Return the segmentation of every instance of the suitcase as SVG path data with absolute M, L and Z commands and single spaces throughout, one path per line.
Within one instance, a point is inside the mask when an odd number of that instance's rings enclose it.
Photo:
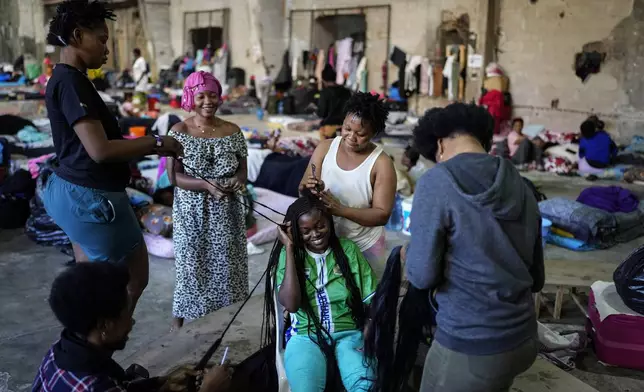
M 610 365 L 640 370 L 644 370 L 644 317 L 635 313 L 626 307 L 616 291 L 614 283 L 595 282 L 589 294 L 588 317 L 586 327 L 588 333 L 592 338 L 597 357 L 600 361 Z

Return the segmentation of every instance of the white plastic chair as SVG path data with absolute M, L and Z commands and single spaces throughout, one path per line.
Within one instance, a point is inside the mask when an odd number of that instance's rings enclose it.
M 277 293 L 274 276 L 273 277 L 273 285 L 274 291 L 273 295 L 275 314 L 276 352 L 276 360 L 275 360 L 278 379 L 278 392 L 290 392 L 290 387 L 287 378 L 284 365 L 284 349 L 283 349 L 285 337 L 284 324 L 284 307 L 279 302 L 277 298 Z

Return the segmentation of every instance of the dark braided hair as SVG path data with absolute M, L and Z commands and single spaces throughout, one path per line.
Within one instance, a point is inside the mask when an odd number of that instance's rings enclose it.
M 56 10 L 56 14 L 49 24 L 49 32 L 47 36 L 47 43 L 56 46 L 63 47 L 68 45 L 72 36 L 74 29 L 79 28 L 94 29 L 100 26 L 106 20 L 115 20 L 116 16 L 112 9 L 108 7 L 104 1 L 96 0 L 91 1 L 87 0 L 67 0 L 57 6 Z
M 388 117 L 389 112 L 384 103 L 377 95 L 373 95 L 370 93 L 355 92 L 347 102 L 344 108 L 345 116 L 350 114 L 355 115 L 361 119 L 363 124 L 366 122 L 370 125 L 375 135 L 376 135 L 384 131 L 385 127 L 385 123 Z
M 404 297 L 399 305 L 402 271 L 402 265 L 400 257 L 401 246 L 393 249 L 388 259 L 383 276 L 372 299 L 371 310 L 370 314 L 372 319 L 369 325 L 369 331 L 365 337 L 365 355 L 366 365 L 376 368 L 376 376 L 370 392 L 399 392 L 404 391 L 417 356 L 418 347 L 425 339 L 425 331 L 430 330 L 435 323 L 433 315 L 435 314 L 429 300 L 429 290 L 421 290 L 409 285 Z M 399 328 L 396 334 L 396 324 Z
M 367 311 L 362 301 L 361 294 L 351 271 L 349 261 L 334 230 L 333 220 L 332 216 L 321 202 L 306 189 L 303 196 L 294 201 L 287 211 L 284 223 L 291 223 L 294 251 L 294 258 L 301 296 L 301 309 L 306 313 L 314 328 L 308 330 L 309 337 L 314 337 L 313 341 L 320 347 L 326 358 L 327 364 L 327 390 L 335 390 L 330 385 L 337 377 L 334 347 L 335 344 L 329 332 L 322 325 L 310 302 L 306 289 L 308 284 L 313 284 L 305 275 L 304 264 L 307 256 L 305 243 L 299 229 L 299 218 L 303 215 L 318 210 L 327 221 L 329 228 L 329 246 L 345 281 L 346 288 L 349 292 L 349 298 L 347 304 L 351 310 L 351 314 L 358 330 L 362 330 L 365 324 Z M 265 309 L 263 331 L 264 346 L 273 345 L 275 336 L 271 329 L 275 326 L 274 289 L 272 279 L 276 273 L 283 246 L 277 239 L 270 255 L 265 290 Z

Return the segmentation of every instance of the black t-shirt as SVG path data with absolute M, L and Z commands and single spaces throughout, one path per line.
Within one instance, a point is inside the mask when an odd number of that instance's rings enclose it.
M 318 105 L 317 115 L 322 118 L 320 126 L 329 125 L 342 125 L 345 117 L 344 112 L 344 106 L 351 96 L 351 91 L 343 86 L 335 85 L 321 89 Z
M 82 72 L 75 68 L 64 64 L 57 64 L 47 85 L 46 94 L 46 105 L 51 125 L 55 151 L 59 160 L 59 166 L 55 168 L 55 173 L 62 178 L 74 184 L 92 188 L 110 191 L 123 191 L 128 184 L 130 175 L 128 163 L 97 163 L 91 159 L 74 130 L 73 127 L 80 119 L 89 118 L 100 121 L 109 140 L 123 139 L 116 119 L 111 113 L 89 79 Z

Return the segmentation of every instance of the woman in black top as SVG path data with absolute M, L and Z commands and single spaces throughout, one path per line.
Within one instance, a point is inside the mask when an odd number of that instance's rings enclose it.
M 43 201 L 48 212 L 71 239 L 77 261 L 126 261 L 132 278 L 128 287 L 132 301 L 132 311 L 148 281 L 148 254 L 138 222 L 130 205 L 125 189 L 130 177 L 128 160 L 150 154 L 173 156 L 182 155 L 182 145 L 171 137 L 143 137 L 133 140 L 123 140 L 118 124 L 86 75 L 87 70 L 100 68 L 106 62 L 108 53 L 107 42 L 109 33 L 105 20 L 115 20 L 115 14 L 100 1 L 77 0 L 64 2 L 57 7 L 56 14 L 50 23 L 47 40 L 49 44 L 62 47 L 60 61 L 55 68 L 46 90 L 46 104 L 59 164 L 43 189 Z

